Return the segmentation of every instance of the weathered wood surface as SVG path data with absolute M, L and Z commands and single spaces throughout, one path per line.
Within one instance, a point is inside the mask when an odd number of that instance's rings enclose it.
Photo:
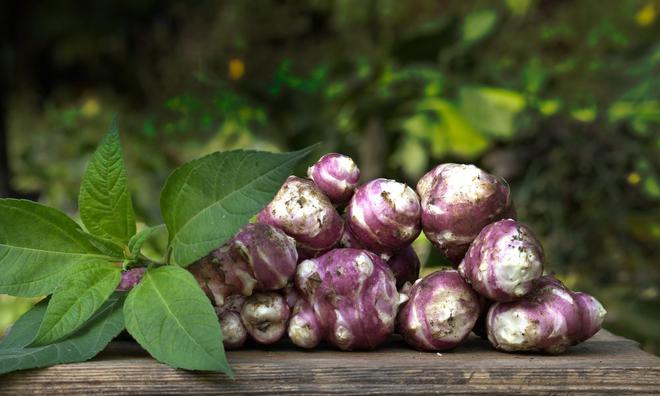
M 231 393 L 254 394 L 288 393 L 307 394 L 383 394 L 422 393 L 467 394 L 473 393 L 502 394 L 520 393 L 525 394 L 660 394 L 660 359 L 640 350 L 635 342 L 602 331 L 592 339 L 559 356 L 505 354 L 491 349 L 487 342 L 474 338 L 457 350 L 440 354 L 413 351 L 395 338 L 387 346 L 371 352 L 340 352 L 329 349 L 302 351 L 286 343 L 268 347 L 252 346 L 245 350 L 229 352 L 229 360 L 236 374 L 236 380 L 232 381 L 222 374 L 193 372 L 171 369 L 152 360 L 136 344 L 125 342 L 112 343 L 101 355 L 89 362 L 14 373 L 0 377 L 0 394 L 132 394 L 216 394 Z

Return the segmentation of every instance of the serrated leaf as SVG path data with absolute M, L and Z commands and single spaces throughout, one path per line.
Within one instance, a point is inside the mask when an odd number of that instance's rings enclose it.
M 149 227 L 144 229 L 132 237 L 131 238 L 128 243 L 128 248 L 130 252 L 132 258 L 136 258 L 139 254 L 144 243 L 150 238 L 152 234 L 161 230 L 165 228 L 165 224 L 163 224 L 152 227 Z
M 113 266 L 106 262 L 92 262 L 81 264 L 72 269 L 64 278 L 53 294 L 38 332 L 31 346 L 40 346 L 55 342 L 71 334 L 86 322 L 103 304 L 110 296 L 121 280 L 121 268 Z
M 138 285 L 130 291 L 124 307 L 125 323 L 128 331 L 154 358 L 175 368 L 198 370 L 220 371 L 232 375 L 225 357 L 220 326 L 213 308 L 208 299 L 199 287 L 192 275 L 184 269 L 176 266 L 165 266 L 148 270 Z
M 124 329 L 123 322 L 122 308 L 123 298 L 122 294 L 116 294 L 107 301 L 90 319 L 87 323 L 70 337 L 60 342 L 40 347 L 25 347 L 33 339 L 46 310 L 46 302 L 41 302 L 17 321 L 12 330 L 5 340 L 0 343 L 0 374 L 18 370 L 50 366 L 56 364 L 80 362 L 85 361 L 95 356 L 114 338 Z
M 135 219 L 131 198 L 128 190 L 127 173 L 124 164 L 117 124 L 115 119 L 100 146 L 91 158 L 84 175 L 81 185 L 79 199 L 79 205 L 81 218 L 86 228 L 93 234 L 124 244 L 134 235 L 136 230 Z
M 108 256 L 103 255 L 90 241 L 78 224 L 59 211 L 31 201 L 8 199 L 1 199 L 0 204 L 0 283 L 0 294 L 29 297 L 49 294 L 55 289 L 64 273 L 72 266 L 82 262 L 96 259 L 109 260 Z
M 215 153 L 188 163 L 175 170 L 169 177 L 161 193 L 161 211 L 168 229 L 173 262 L 179 265 L 187 265 L 204 256 L 222 244 L 234 234 L 256 213 L 270 201 L 286 179 L 292 173 L 296 163 L 310 153 L 312 146 L 299 151 L 279 154 L 264 152 L 239 150 Z

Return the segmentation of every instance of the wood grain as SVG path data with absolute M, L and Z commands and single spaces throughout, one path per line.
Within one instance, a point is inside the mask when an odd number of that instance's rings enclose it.
M 44 369 L 19 372 L 0 377 L 0 395 L 25 394 L 233 394 L 268 394 L 277 393 L 300 394 L 381 394 L 422 393 L 467 394 L 481 393 L 494 394 L 660 394 L 660 359 L 640 350 L 635 342 L 601 331 L 597 336 L 559 356 L 505 354 L 492 350 L 487 342 L 475 337 L 457 350 L 440 354 L 412 351 L 396 337 L 386 346 L 372 352 L 339 352 L 328 348 L 309 351 L 300 350 L 285 342 L 269 347 L 253 345 L 244 350 L 229 352 L 229 360 L 236 374 L 236 380 L 232 381 L 222 374 L 193 372 L 172 369 L 153 360 L 133 342 L 114 342 L 98 357 L 86 363 L 62 365 Z

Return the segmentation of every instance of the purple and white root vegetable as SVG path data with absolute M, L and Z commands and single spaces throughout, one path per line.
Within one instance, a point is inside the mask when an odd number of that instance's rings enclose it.
M 310 306 L 325 335 L 325 339 L 342 350 L 373 349 L 386 341 L 394 329 L 397 310 L 400 303 L 400 296 L 396 289 L 396 281 L 391 271 L 377 255 L 366 250 L 346 248 L 333 250 L 319 257 L 301 262 L 298 267 L 296 275 L 296 286 Z
M 422 227 L 427 237 L 452 263 L 457 264 L 461 261 L 471 243 L 483 227 L 506 216 L 512 218 L 513 212 L 510 190 L 507 183 L 502 179 L 487 173 L 473 165 L 468 165 L 447 163 L 439 165 L 423 176 L 417 184 L 417 191 L 420 197 L 422 212 L 421 217 Z
M 358 184 L 360 175 L 360 171 L 356 164 L 350 157 L 336 153 L 330 153 L 321 157 L 315 164 L 308 168 L 308 175 L 318 187 L 330 200 L 333 204 L 342 205 L 348 202 L 352 196 Z
M 444 270 L 435 272 L 416 282 L 410 291 L 409 300 L 400 311 L 398 322 L 398 330 L 408 344 L 420 350 L 441 351 L 456 347 L 466 339 L 473 328 L 480 313 L 480 302 L 478 296 L 463 279 L 456 270 Z
M 296 304 L 288 324 L 287 332 L 289 337 L 294 344 L 300 347 L 309 349 L 315 347 L 321 342 L 324 337 L 324 330 L 319 321 L 316 317 L 313 309 L 307 301 L 301 299 Z
M 116 290 L 119 291 L 129 291 L 139 283 L 147 269 L 144 267 L 136 267 L 123 272 L 122 273 L 121 281 Z
M 238 349 L 244 344 L 247 338 L 247 332 L 241 320 L 240 313 L 242 306 L 245 301 L 246 297 L 241 295 L 233 295 L 226 297 L 224 306 L 215 308 L 221 326 L 223 337 L 223 344 L 226 349 Z
M 542 276 L 544 256 L 542 246 L 533 233 L 526 225 L 511 219 L 496 221 L 484 227 L 470 246 L 458 269 L 462 276 L 477 292 L 491 300 L 500 301 L 512 301 L 518 299 L 531 291 L 534 285 L 534 281 Z
M 594 298 L 583 293 L 572 292 L 557 280 L 548 275 L 539 279 L 534 290 L 519 301 L 495 303 L 488 312 L 487 321 L 488 339 L 495 348 L 505 351 L 534 351 L 555 354 L 562 353 L 570 346 L 586 340 L 598 331 L 606 312 L 600 303 Z
M 188 267 L 200 284 L 205 292 L 210 296 L 217 306 L 222 306 L 224 297 L 233 294 L 251 295 L 255 291 L 264 291 L 281 289 L 291 281 L 295 273 L 298 257 L 294 240 L 278 229 L 269 225 L 257 223 L 246 225 L 226 244 L 212 252 L 209 256 Z
M 420 261 L 415 251 L 412 246 L 409 246 L 397 252 L 388 260 L 386 262 L 395 276 L 397 289 L 400 290 L 406 282 L 413 283 L 419 278 L 419 276 L 421 265 Z
M 419 198 L 411 188 L 402 183 L 383 178 L 373 180 L 358 188 L 352 198 L 346 210 L 346 220 L 352 234 L 363 247 L 378 254 L 390 255 L 394 252 L 404 248 L 412 243 L 419 234 L 421 230 L 420 220 L 421 210 Z
M 257 222 L 271 225 L 280 229 L 285 233 L 296 240 L 298 246 L 307 256 L 314 255 L 309 252 L 324 252 L 335 246 L 343 232 L 343 221 L 331 202 L 313 181 L 290 176 L 285 182 L 274 198 L 257 216 Z
M 271 344 L 281 339 L 286 331 L 290 310 L 284 297 L 280 294 L 276 292 L 258 292 L 247 298 L 241 309 L 240 314 L 242 322 L 249 335 L 257 342 L 263 344 Z

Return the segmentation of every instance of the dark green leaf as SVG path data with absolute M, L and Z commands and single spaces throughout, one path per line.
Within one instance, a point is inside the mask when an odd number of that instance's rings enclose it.
M 79 204 L 81 219 L 89 231 L 96 235 L 125 245 L 136 230 L 135 219 L 131 198 L 128 190 L 126 170 L 124 164 L 117 124 L 115 119 L 106 135 L 89 163 L 82 181 L 79 198 Z
M 64 338 L 76 330 L 88 320 L 102 305 L 110 296 L 121 280 L 121 269 L 106 262 L 89 262 L 77 266 L 67 273 L 58 287 L 53 294 L 35 340 L 30 345 L 37 346 L 49 344 Z
M 220 371 L 232 375 L 225 357 L 220 326 L 212 305 L 189 272 L 177 266 L 165 266 L 148 270 L 140 283 L 130 292 L 125 304 L 124 311 L 126 327 L 132 336 L 156 359 L 173 367 L 186 369 Z
M 0 374 L 18 370 L 49 366 L 57 364 L 79 362 L 86 361 L 97 354 L 115 337 L 124 329 L 123 323 L 122 306 L 123 298 L 122 294 L 116 294 L 105 303 L 90 319 L 86 324 L 70 337 L 60 342 L 40 347 L 25 347 L 34 338 L 42 318 L 46 311 L 46 302 L 40 303 L 27 313 L 14 325 L 10 334 L 0 345 Z
M 111 260 L 104 255 L 91 243 L 89 238 L 75 222 L 59 211 L 30 201 L 9 199 L 1 199 L 0 204 L 0 272 L 0 293 L 21 296 L 36 296 L 49 294 L 55 289 L 64 273 L 73 265 L 90 260 Z
M 168 229 L 173 261 L 179 265 L 187 265 L 209 253 L 213 249 L 221 245 L 235 233 L 256 213 L 270 201 L 293 170 L 298 161 L 308 155 L 312 147 L 300 151 L 278 154 L 274 153 L 240 150 L 215 153 L 183 165 L 172 173 L 166 183 L 161 194 L 161 210 Z

